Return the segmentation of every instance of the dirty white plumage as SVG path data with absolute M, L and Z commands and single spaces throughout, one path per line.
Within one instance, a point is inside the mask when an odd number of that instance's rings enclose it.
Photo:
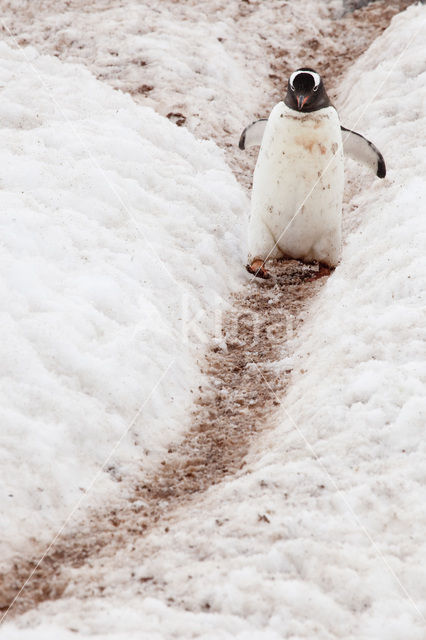
M 341 244 L 341 214 L 344 178 L 342 135 L 337 113 L 332 106 L 309 113 L 297 112 L 280 102 L 274 108 L 268 120 L 257 123 L 251 127 L 257 129 L 257 135 L 252 131 L 247 139 L 258 140 L 264 128 L 261 145 L 254 175 L 249 233 L 249 261 L 258 258 L 290 257 L 311 261 L 316 260 L 334 267 L 339 260 Z

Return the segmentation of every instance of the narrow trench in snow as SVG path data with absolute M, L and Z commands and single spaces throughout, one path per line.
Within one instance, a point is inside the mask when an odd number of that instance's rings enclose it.
M 70 580 L 78 581 L 78 571 L 71 578 L 69 570 L 84 566 L 90 559 L 102 555 L 114 555 L 115 550 L 134 537 L 140 537 L 162 522 L 167 523 L 170 513 L 244 467 L 244 460 L 253 439 L 268 426 L 268 418 L 289 382 L 291 370 L 277 374 L 273 364 L 287 355 L 287 338 L 303 321 L 303 313 L 326 279 L 311 281 L 316 268 L 293 261 L 273 263 L 272 268 L 273 278 L 268 281 L 252 280 L 241 294 L 235 296 L 233 307 L 224 321 L 224 347 L 212 346 L 206 356 L 206 370 L 211 382 L 210 387 L 201 393 L 195 405 L 191 429 L 179 444 L 171 447 L 167 456 L 156 471 L 141 484 L 136 484 L 128 501 L 119 508 L 92 515 L 84 527 L 65 533 L 47 553 L 24 589 L 20 592 L 22 586 L 37 565 L 39 558 L 17 558 L 7 574 L 0 574 L 0 612 L 6 612 L 19 592 L 19 596 L 7 615 L 16 615 L 37 606 L 40 602 L 61 597 Z M 356 12 L 357 26 L 368 25 L 368 37 L 361 41 L 356 52 L 343 53 L 345 33 L 337 25 L 330 30 L 333 45 L 329 51 L 329 67 L 334 70 L 334 88 L 343 69 L 366 49 L 371 42 L 388 24 L 393 15 L 410 3 L 402 0 L 389 7 L 379 2 Z M 271 48 L 277 76 L 280 85 L 287 72 L 279 63 L 280 56 Z M 317 42 L 311 42 L 310 63 L 316 54 L 325 55 Z M 246 166 L 245 159 L 239 166 Z
M 227 315 L 223 329 L 224 347 L 212 346 L 206 356 L 206 371 L 211 383 L 196 401 L 191 428 L 180 443 L 170 448 L 166 458 L 155 472 L 140 484 L 136 484 L 126 504 L 92 517 L 90 529 L 65 535 L 50 550 L 13 606 L 13 613 L 21 613 L 48 599 L 61 597 L 69 579 L 63 569 L 82 567 L 87 559 L 101 554 L 110 555 L 132 536 L 142 536 L 161 521 L 169 518 L 170 512 L 242 468 L 251 442 L 268 424 L 267 419 L 290 380 L 291 369 L 277 374 L 273 363 L 286 356 L 286 341 L 302 321 L 302 311 L 321 286 L 322 280 L 311 280 L 318 268 L 294 261 L 276 262 L 270 266 L 274 277 L 266 281 L 254 279 L 247 285 L 247 291 L 235 297 L 233 308 Z M 8 575 L 0 576 L 0 609 L 5 611 L 36 565 L 37 558 L 16 562 Z

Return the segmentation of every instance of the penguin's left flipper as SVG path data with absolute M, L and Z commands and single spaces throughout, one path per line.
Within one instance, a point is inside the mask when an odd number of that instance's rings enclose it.
M 239 144 L 239 148 L 242 150 L 252 146 L 257 146 L 261 144 L 263 136 L 268 119 L 261 119 L 254 122 L 250 125 L 245 128 L 242 133 L 240 137 Z
M 360 134 L 341 126 L 342 133 L 343 147 L 344 154 L 372 169 L 379 178 L 384 178 L 386 175 L 386 167 L 384 159 L 382 155 L 375 145 Z

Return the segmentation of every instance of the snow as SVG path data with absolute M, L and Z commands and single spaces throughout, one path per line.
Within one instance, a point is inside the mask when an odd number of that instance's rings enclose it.
M 384 154 L 389 174 L 384 182 L 372 177 L 367 170 L 348 162 L 349 179 L 359 187 L 352 200 L 342 261 L 315 302 L 295 343 L 292 386 L 243 470 L 172 516 L 167 531 L 156 529 L 131 548 L 124 545 L 113 558 L 94 559 L 59 601 L 46 603 L 0 629 L 0 639 L 96 638 L 108 640 L 198 638 L 205 640 L 324 640 L 375 640 L 424 639 L 426 615 L 425 542 L 425 450 L 423 434 L 426 382 L 424 358 L 425 316 L 425 234 L 426 155 L 422 141 L 425 122 L 426 73 L 422 35 L 426 26 L 426 7 L 418 5 L 401 14 L 348 73 L 340 89 L 339 110 L 343 123 L 372 139 Z M 68 82 L 68 99 L 81 101 L 94 89 L 106 97 L 91 108 L 104 109 L 111 99 L 126 105 L 118 121 L 123 135 L 141 112 L 150 121 L 142 140 L 149 139 L 155 124 L 175 141 L 177 159 L 182 139 L 200 162 L 213 163 L 238 214 L 244 203 L 213 145 L 200 158 L 200 144 L 151 113 L 135 107 L 128 99 L 110 92 L 80 70 L 74 95 L 61 65 L 56 83 Z M 171 263 L 180 265 L 186 287 L 195 289 L 194 275 L 170 237 Z M 145 283 L 144 293 L 161 318 L 170 318 L 161 310 L 162 299 Z M 237 232 L 230 229 L 233 252 L 222 238 L 230 270 L 235 269 Z M 154 231 L 147 216 L 146 228 L 155 244 L 162 219 L 157 216 Z M 116 172 L 115 162 L 107 168 L 127 198 L 127 191 Z M 167 164 L 159 162 L 164 173 L 155 196 L 162 201 Z M 125 231 L 118 224 L 107 238 L 116 243 Z M 130 286 L 124 276 L 119 281 L 123 297 Z M 206 304 L 202 286 L 197 290 L 200 309 Z M 67 280 L 73 294 L 85 298 L 80 288 Z M 63 120 L 49 140 L 54 143 L 65 125 Z M 194 220 L 208 224 L 202 206 Z M 236 218 L 223 212 L 225 229 Z M 20 131 L 17 144 L 23 144 L 30 132 Z M 103 597 L 99 598 L 93 584 L 103 585 Z M 57 261 L 68 260 L 68 252 L 58 252 Z M 37 61 L 54 69 L 50 58 Z M 196 371 L 184 357 L 189 375 Z M 22 195 L 16 186 L 12 203 Z M 216 269 L 221 269 L 219 258 L 213 253 Z M 32 188 L 39 189 L 41 170 Z M 211 198 L 218 208 L 223 197 Z M 173 282 L 167 290 L 171 296 L 176 286 Z M 172 216 L 164 216 L 169 230 Z M 100 116 L 92 112 L 91 123 Z M 110 116 L 108 126 L 118 122 Z M 144 285 L 141 277 L 134 288 Z M 156 283 L 156 269 L 150 275 Z M 89 309 L 97 317 L 95 305 Z
M 336 16 L 343 12 L 342 0 L 305 0 L 278 7 L 275 0 L 265 0 L 247 3 L 210 0 L 179 2 L 172 0 L 146 0 L 142 2 L 135 0 L 93 0 L 89 4 L 84 0 L 32 0 L 30 4 L 24 2 L 18 12 L 16 0 L 3 3 L 3 34 L 11 46 L 23 46 L 29 42 L 41 50 L 71 62 L 84 64 L 100 79 L 121 90 L 130 92 L 135 100 L 153 108 L 162 115 L 181 114 L 185 120 L 185 126 L 198 137 L 214 140 L 227 150 L 235 171 L 239 172 L 239 163 L 233 161 L 233 155 L 241 156 L 235 145 L 243 128 L 258 115 L 269 113 L 272 103 L 271 98 L 275 91 L 273 80 L 268 74 L 277 72 L 271 61 L 283 63 L 291 70 L 300 66 L 301 56 L 299 43 L 314 37 L 319 38 L 326 28 L 328 15 L 333 12 Z M 294 24 L 298 24 L 298 42 L 294 42 Z
M 19 51 L 0 45 L 0 82 L 2 89 L 0 110 L 1 206 L 1 266 L 0 271 L 2 352 L 0 357 L 2 442 L 1 451 L 1 554 L 4 561 L 35 537 L 33 548 L 49 540 L 106 460 L 107 464 L 87 502 L 92 504 L 119 490 L 118 480 L 127 478 L 135 468 L 148 469 L 158 459 L 167 444 L 186 429 L 193 388 L 202 382 L 198 364 L 214 325 L 212 306 L 220 307 L 241 281 L 247 199 L 223 160 L 223 153 L 211 142 L 198 142 L 190 133 L 98 81 L 82 67 L 64 64 L 30 49 Z M 123 435 L 119 447 L 107 461 L 112 448 Z

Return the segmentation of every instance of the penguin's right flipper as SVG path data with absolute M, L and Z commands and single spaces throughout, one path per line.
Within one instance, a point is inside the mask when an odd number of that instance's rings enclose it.
M 266 125 L 268 119 L 260 119 L 245 128 L 241 135 L 239 142 L 239 148 L 243 150 L 249 147 L 259 145 L 261 144 Z
M 342 133 L 343 147 L 344 154 L 372 169 L 379 178 L 384 178 L 386 175 L 386 167 L 384 159 L 377 147 L 371 142 L 358 133 L 341 126 Z

